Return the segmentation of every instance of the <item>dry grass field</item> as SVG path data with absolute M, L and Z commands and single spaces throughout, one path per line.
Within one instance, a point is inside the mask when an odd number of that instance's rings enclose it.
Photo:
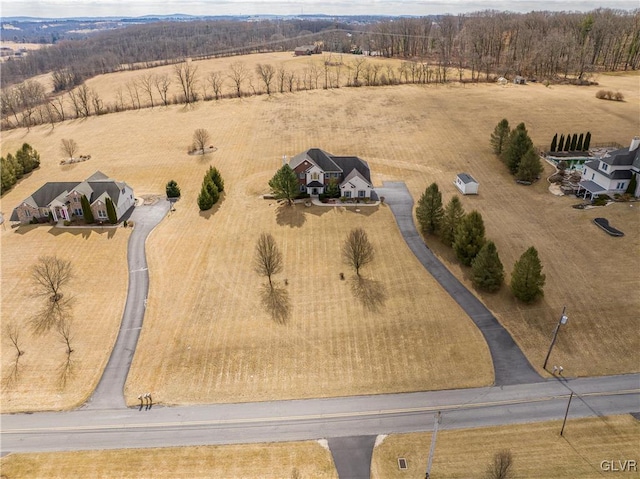
M 563 421 L 553 421 L 541 423 L 485 428 L 458 430 L 441 430 L 438 434 L 431 472 L 431 476 L 445 479 L 482 477 L 496 452 L 506 449 L 512 453 L 514 477 L 531 478 L 599 478 L 610 474 L 627 478 L 640 478 L 640 471 L 618 472 L 603 471 L 601 461 L 615 461 L 616 468 L 620 468 L 617 461 L 634 460 L 638 462 L 638 438 L 640 434 L 640 423 L 630 415 L 616 416 L 568 420 L 563 436 L 558 435 Z M 432 436 L 431 432 L 388 436 L 374 451 L 371 470 L 371 479 L 420 479 L 424 477 Z M 400 456 L 407 459 L 408 469 L 404 471 L 399 470 L 397 460 Z
M 295 478 L 338 479 L 330 451 L 316 442 L 310 441 L 295 443 L 281 443 L 234 446 L 208 446 L 177 448 L 136 449 L 25 454 L 12 454 L 0 459 L 1 476 L 9 479 L 25 477 L 32 477 L 41 479 L 92 478 L 126 479 L 143 478 L 173 479 L 190 478 L 214 478 L 224 479 L 239 478 L 274 479 Z
M 478 209 L 484 217 L 488 236 L 496 242 L 508 276 L 517 257 L 531 244 L 537 246 L 547 274 L 546 298 L 533 306 L 519 305 L 505 292 L 481 297 L 511 332 L 533 363 L 539 367 L 562 306 L 567 304 L 570 323 L 562 329 L 551 363 L 562 364 L 569 375 L 608 374 L 638 370 L 637 310 L 639 223 L 638 205 L 620 204 L 583 212 L 569 208 L 577 199 L 550 196 L 544 180 L 529 188 L 516 185 L 490 151 L 487 140 L 496 123 L 505 116 L 513 125 L 524 120 L 535 143 L 546 144 L 556 132 L 592 131 L 593 142 L 616 141 L 625 144 L 638 132 L 638 75 L 600 76 L 600 87 L 485 85 L 436 85 L 324 90 L 200 103 L 189 109 L 176 106 L 113 114 L 46 127 L 3 132 L 2 153 L 13 152 L 26 140 L 42 154 L 42 167 L 1 199 L 5 214 L 46 179 L 86 178 L 97 169 L 132 185 L 137 195 L 163 192 L 167 180 L 176 179 L 184 197 L 148 240 L 151 286 L 147 316 L 126 389 L 129 404 L 143 390 L 151 390 L 162 403 L 178 403 L 269 399 L 465 387 L 492 383 L 492 371 L 487 349 L 475 327 L 416 261 L 400 237 L 388 207 L 327 210 L 318 207 L 285 209 L 259 198 L 284 155 L 291 156 L 315 146 L 336 154 L 355 154 L 369 161 L 375 186 L 386 180 L 405 180 L 416 199 L 430 182 L 439 182 L 445 201 L 457 191 L 452 183 L 456 172 L 467 171 L 480 181 L 480 196 L 462 198 L 466 210 Z M 276 325 L 260 301 L 261 280 L 251 269 L 251 259 L 258 234 L 271 231 L 284 254 L 285 268 L 278 281 L 287 280 L 288 322 Z M 366 228 L 377 250 L 377 261 L 364 271 L 369 287 L 356 298 L 338 251 L 345 235 L 354 225 Z M 195 202 L 204 172 L 211 163 L 219 168 L 226 182 L 225 195 L 210 213 L 199 214 Z M 2 231 L 3 265 L 3 316 L 19 314 L 17 304 L 5 303 L 12 280 L 5 272 L 6 257 L 15 257 L 16 231 Z M 217 151 L 204 157 L 186 155 L 194 129 L 208 128 Z M 59 167 L 61 138 L 74 138 L 91 161 Z M 605 216 L 627 236 L 611 239 L 590 223 L 595 215 Z M 626 102 L 608 102 L 595 99 L 596 87 L 623 91 Z M 467 275 L 436 242 L 428 242 L 463 281 Z M 37 234 L 19 235 L 21 247 L 29 248 Z M 124 261 L 125 243 L 112 253 Z M 96 269 L 89 262 L 75 261 L 86 266 L 88 276 Z M 11 358 L 4 345 L 3 370 Z M 124 298 L 110 306 L 121 313 Z M 108 334 L 115 338 L 117 319 Z M 339 281 L 339 272 L 346 272 L 347 281 Z M 118 287 L 127 291 L 123 275 Z

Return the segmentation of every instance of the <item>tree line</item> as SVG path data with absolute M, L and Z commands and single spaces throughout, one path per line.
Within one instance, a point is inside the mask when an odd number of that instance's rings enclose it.
M 445 207 L 443 207 L 442 196 L 436 183 L 432 183 L 421 196 L 416 207 L 416 215 L 421 233 L 425 236 L 436 235 L 447 246 L 452 247 L 458 260 L 465 266 L 471 267 L 473 283 L 478 289 L 489 292 L 497 292 L 504 282 L 504 268 L 494 242 L 486 239 L 483 218 L 476 209 L 466 214 L 458 196 L 454 195 Z M 525 303 L 530 303 L 543 296 L 543 288 L 545 280 L 537 250 L 532 246 L 525 251 L 515 263 L 511 275 L 510 288 L 514 296 Z
M 6 157 L 0 157 L 1 194 L 3 194 L 14 186 L 24 175 L 29 173 L 40 166 L 40 155 L 35 149 L 25 142 L 23 145 L 15 154 L 8 153 Z

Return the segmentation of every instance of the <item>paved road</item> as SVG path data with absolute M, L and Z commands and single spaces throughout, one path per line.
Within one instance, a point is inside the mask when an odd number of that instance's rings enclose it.
M 54 413 L 13 414 L 1 416 L 1 452 L 24 452 L 178 446 L 308 440 L 423 431 L 432 430 L 434 412 L 442 411 L 442 429 L 453 429 L 562 419 L 570 391 L 576 392 L 571 405 L 570 418 L 627 413 L 640 411 L 640 374 L 594 378 L 585 378 L 563 381 L 552 379 L 534 384 L 386 395 L 236 404 L 220 404 L 178 407 L 154 407 L 150 410 L 126 409 L 79 410 Z
M 493 315 L 438 259 L 426 246 L 416 229 L 413 218 L 413 199 L 404 182 L 383 182 L 383 188 L 376 188 L 377 196 L 385 196 L 385 204 L 388 204 L 396 219 L 399 229 L 410 249 L 429 272 L 462 308 L 480 329 L 488 345 L 492 358 L 495 374 L 495 385 L 503 385 L 522 384 L 536 382 L 542 380 L 522 352 L 506 329 L 501 325 Z
M 170 205 L 168 201 L 160 200 L 154 204 L 137 206 L 129 219 L 134 222 L 134 228 L 128 243 L 128 259 L 129 277 L 127 298 L 119 332 L 109 360 L 98 385 L 94 392 L 83 408 L 92 409 L 105 409 L 121 407 L 126 407 L 123 390 L 143 322 L 149 285 L 149 280 L 145 249 L 145 243 L 149 234 L 168 212 Z

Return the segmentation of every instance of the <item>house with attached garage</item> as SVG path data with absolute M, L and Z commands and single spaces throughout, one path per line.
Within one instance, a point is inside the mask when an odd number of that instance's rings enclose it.
M 611 196 L 615 194 L 624 194 L 630 183 L 633 176 L 640 174 L 640 137 L 636 136 L 632 139 L 629 147 L 613 151 L 583 165 L 583 170 L 581 180 L 578 185 L 577 196 L 582 194 L 584 198 L 588 196 L 592 198 L 605 194 Z M 637 197 L 640 196 L 640 182 L 638 182 L 633 195 Z
M 369 167 L 366 161 L 354 156 L 336 156 L 317 148 L 312 148 L 291 158 L 289 165 L 296 174 L 299 182 L 299 191 L 314 196 L 326 193 L 326 189 L 331 182 L 338 183 L 340 191 L 340 196 L 347 198 L 371 198 L 372 186 Z
M 108 221 L 107 206 L 106 207 L 108 197 L 113 203 L 118 221 L 134 204 L 135 200 L 132 188 L 125 183 L 110 178 L 102 172 L 98 171 L 84 181 L 66 182 L 50 182 L 46 183 L 18 205 L 13 211 L 10 220 L 24 224 L 36 221 L 40 222 L 66 220 L 70 220 L 74 217 L 84 218 L 81 202 L 82 197 L 86 196 L 95 220 L 100 221 Z

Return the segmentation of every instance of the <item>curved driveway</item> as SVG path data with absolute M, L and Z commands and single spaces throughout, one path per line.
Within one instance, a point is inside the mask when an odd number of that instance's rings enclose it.
M 385 201 L 393 213 L 401 233 L 410 249 L 429 272 L 462 308 L 480 329 L 488 345 L 493 363 L 495 375 L 495 384 L 499 386 L 506 385 L 531 383 L 542 380 L 526 358 L 509 333 L 497 320 L 493 315 L 435 256 L 427 247 L 416 229 L 413 218 L 413 199 L 404 182 L 383 182 L 383 188 L 375 188 L 378 196 L 385 196 Z
M 94 392 L 83 408 L 94 409 L 102 409 L 121 408 L 126 406 L 124 396 L 124 386 L 133 357 L 145 314 L 146 300 L 149 287 L 149 278 L 146 258 L 145 243 L 149 234 L 168 212 L 170 205 L 168 201 L 160 200 L 151 205 L 143 205 L 135 208 L 130 218 L 135 224 L 128 243 L 128 259 L 129 277 L 127 298 L 118 336 L 106 367 L 99 383 Z

